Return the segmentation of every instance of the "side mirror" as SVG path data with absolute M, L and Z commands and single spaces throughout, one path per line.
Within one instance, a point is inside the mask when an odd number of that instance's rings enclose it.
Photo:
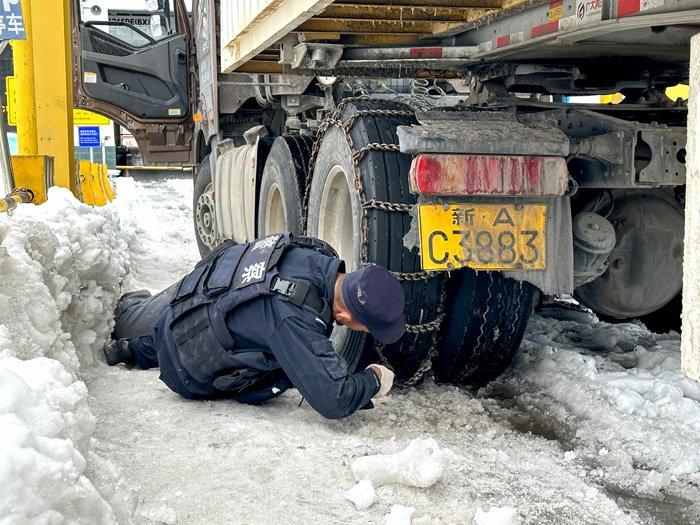
M 169 33 L 169 24 L 167 19 L 164 15 L 160 14 L 153 14 L 150 19 L 150 27 L 152 36 L 157 39 L 163 37 Z
M 160 12 L 164 11 L 165 7 L 165 0 L 146 0 L 146 10 L 152 12 Z

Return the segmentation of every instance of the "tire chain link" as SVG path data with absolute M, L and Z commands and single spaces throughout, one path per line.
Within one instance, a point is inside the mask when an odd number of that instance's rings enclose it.
M 392 212 L 398 212 L 405 213 L 410 211 L 413 207 L 413 205 L 400 203 L 392 203 L 378 200 L 374 199 L 371 199 L 364 202 L 362 206 L 364 208 L 370 208 L 381 209 L 385 211 Z
M 335 126 L 341 130 L 352 153 L 354 166 L 354 188 L 360 198 L 362 212 L 360 237 L 361 245 L 360 264 L 367 264 L 367 243 L 368 231 L 367 220 L 368 210 L 373 208 L 391 212 L 406 213 L 414 207 L 410 204 L 386 202 L 375 199 L 367 200 L 362 182 L 360 163 L 369 151 L 399 152 L 400 148 L 398 144 L 370 143 L 356 151 L 350 133 L 357 120 L 364 116 L 379 116 L 388 117 L 415 116 L 415 111 L 404 103 L 397 101 L 379 101 L 400 107 L 402 109 L 378 109 L 358 110 L 345 121 L 341 121 L 341 114 L 348 104 L 356 102 L 377 102 L 377 100 L 367 96 L 345 98 L 330 115 L 319 126 L 311 151 L 303 200 L 302 228 L 306 231 L 308 224 L 308 211 L 313 173 L 323 137 L 331 127 Z M 429 351 L 412 377 L 403 383 L 408 386 L 412 386 L 420 382 L 430 369 L 437 351 L 438 333 L 445 316 L 443 311 L 445 300 L 445 283 L 443 282 L 438 304 L 438 312 L 434 321 L 416 325 L 406 325 L 406 333 L 419 334 L 434 332 Z M 422 271 L 413 273 L 391 272 L 400 280 L 414 281 L 425 280 L 437 276 L 440 272 Z M 386 346 L 375 342 L 375 349 L 383 365 L 392 368 L 381 351 Z
M 439 334 L 439 330 L 444 320 L 445 316 L 444 308 L 446 300 L 446 294 L 447 290 L 446 281 L 444 279 L 440 285 L 441 289 L 439 297 L 437 314 L 435 320 L 424 325 L 415 325 L 412 327 L 417 329 L 416 332 L 421 333 L 428 331 L 433 331 L 433 335 L 431 341 L 428 351 L 414 374 L 403 384 L 407 386 L 414 386 L 421 382 L 432 368 L 433 362 L 438 352 Z M 433 325 L 430 330 L 421 330 L 422 326 Z M 409 331 L 409 325 L 406 330 Z

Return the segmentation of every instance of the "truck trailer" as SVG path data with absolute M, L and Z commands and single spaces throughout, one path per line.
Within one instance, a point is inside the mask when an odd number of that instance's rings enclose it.
M 140 27 L 127 18 L 96 16 L 99 0 L 74 0 L 73 23 L 76 104 L 114 119 L 133 133 L 146 162 L 195 166 L 193 220 L 199 249 L 204 255 L 226 239 L 242 242 L 284 231 L 320 237 L 333 245 L 350 270 L 372 263 L 391 269 L 403 285 L 407 299 L 407 331 L 396 344 L 380 345 L 365 334 L 336 327 L 332 337 L 337 352 L 355 369 L 375 360 L 390 365 L 404 385 L 418 384 L 431 369 L 437 381 L 478 388 L 503 373 L 517 351 L 535 304 L 544 296 L 571 295 L 602 318 L 613 321 L 641 318 L 658 329 L 679 324 L 684 228 L 687 100 L 669 97 L 667 90 L 689 80 L 690 39 L 700 28 L 700 0 L 295 0 L 195 0 L 190 13 L 182 0 L 149 0 L 138 10 Z M 143 29 L 144 12 L 148 13 L 151 31 Z

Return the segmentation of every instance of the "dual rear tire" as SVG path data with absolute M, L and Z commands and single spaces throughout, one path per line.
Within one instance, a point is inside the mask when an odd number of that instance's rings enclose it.
M 397 126 L 416 124 L 414 117 L 383 111 L 397 106 L 377 101 L 362 101 L 346 105 L 340 118 L 345 121 L 360 112 L 348 134 L 336 126 L 330 127 L 321 140 L 310 181 L 308 211 L 303 206 L 313 142 L 309 138 L 284 136 L 276 139 L 268 156 L 260 184 L 257 229 L 258 236 L 285 231 L 316 236 L 330 243 L 345 262 L 349 272 L 366 263 L 377 264 L 403 275 L 401 283 L 406 295 L 406 320 L 415 328 L 407 331 L 397 343 L 384 346 L 376 344 L 368 334 L 351 331 L 341 326 L 335 328 L 331 337 L 337 352 L 345 358 L 351 370 L 362 368 L 373 362 L 384 362 L 393 368 L 399 382 L 414 385 L 432 365 L 437 381 L 468 386 L 482 386 L 503 372 L 518 349 L 531 311 L 535 293 L 533 285 L 506 278 L 498 273 L 477 272 L 466 269 L 425 278 L 419 275 L 421 270 L 418 250 L 404 247 L 403 238 L 411 230 L 411 217 L 408 213 L 363 206 L 368 200 L 414 205 L 417 197 L 410 192 L 408 173 L 412 157 L 396 151 L 369 149 L 359 163 L 359 182 L 356 178 L 354 152 L 370 144 L 398 144 Z M 444 317 L 439 330 L 420 329 Z M 305 212 L 307 221 L 306 231 L 301 227 Z
M 532 285 L 506 278 L 499 274 L 464 269 L 448 274 L 401 281 L 407 300 L 406 318 L 409 325 L 424 325 L 445 316 L 440 331 L 409 331 L 395 344 L 379 347 L 369 335 L 337 326 L 332 337 L 337 352 L 345 358 L 351 369 L 361 368 L 372 362 L 385 360 L 394 370 L 400 382 L 414 384 L 432 363 L 437 381 L 468 386 L 482 386 L 505 370 L 520 345 L 536 293 Z M 359 116 L 349 132 L 352 150 L 344 131 L 333 125 L 321 139 L 310 184 L 307 223 L 307 233 L 325 240 L 334 246 L 350 271 L 359 268 L 364 262 L 378 264 L 401 274 L 416 274 L 421 271 L 418 250 L 404 248 L 403 238 L 411 229 L 411 217 L 406 213 L 367 208 L 365 239 L 363 239 L 363 199 L 413 205 L 417 197 L 410 192 L 408 174 L 412 158 L 395 151 L 369 150 L 358 164 L 364 196 L 358 192 L 353 152 L 372 143 L 397 144 L 396 127 L 416 123 L 410 116 L 372 114 Z M 305 188 L 303 184 L 285 185 L 284 181 L 304 179 L 282 171 L 281 166 L 308 166 L 308 157 L 303 162 L 280 144 L 283 139 L 277 139 L 270 155 L 272 166 L 265 169 L 260 196 L 260 233 L 274 233 L 263 226 L 270 223 L 270 202 L 291 202 L 293 213 L 286 212 L 286 229 L 295 232 L 303 214 L 302 205 Z M 340 119 L 346 122 L 355 113 L 397 108 L 381 102 L 365 101 L 347 105 Z M 276 186 L 283 194 L 283 198 L 270 198 Z M 363 241 L 367 260 L 362 261 Z
M 258 237 L 276 233 L 289 232 L 297 234 L 302 234 L 303 198 L 311 151 L 312 141 L 309 137 L 295 136 L 282 136 L 275 140 L 266 161 L 260 185 L 258 207 L 258 221 L 257 225 Z

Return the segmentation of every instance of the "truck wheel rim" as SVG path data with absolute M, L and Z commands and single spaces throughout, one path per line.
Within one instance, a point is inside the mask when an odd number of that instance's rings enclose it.
M 197 231 L 200 239 L 205 245 L 211 249 L 216 247 L 214 197 L 213 186 L 211 183 L 206 186 L 205 190 L 198 198 L 196 206 L 196 221 Z
M 318 233 L 319 237 L 329 243 L 335 248 L 339 255 L 349 266 L 353 266 L 356 259 L 355 238 L 353 224 L 352 202 L 346 174 L 341 166 L 336 165 L 332 168 L 324 186 L 321 198 L 319 216 Z M 348 266 L 348 271 L 355 269 Z
M 282 233 L 292 229 L 286 223 L 284 208 L 284 204 L 281 191 L 277 184 L 272 184 L 268 192 L 266 201 L 265 220 L 265 234 Z

